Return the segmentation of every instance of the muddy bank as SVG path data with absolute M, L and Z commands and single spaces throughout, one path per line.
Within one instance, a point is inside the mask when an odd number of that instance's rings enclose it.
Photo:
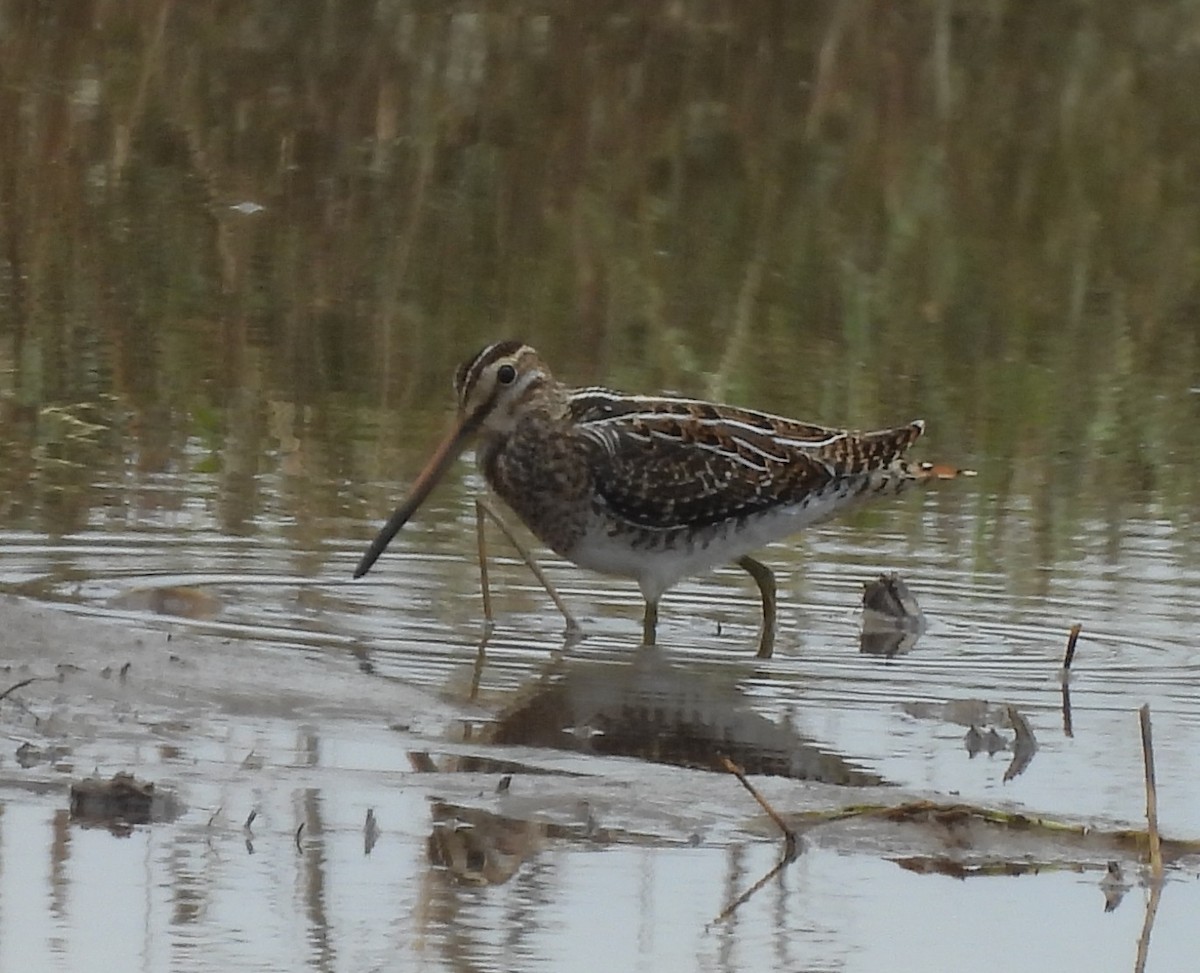
M 103 619 L 7 595 L 0 602 L 0 691 L 25 678 L 37 680 L 19 691 L 26 703 L 50 707 L 38 713 L 34 727 L 47 736 L 59 731 L 85 739 L 101 737 L 121 726 L 123 734 L 135 734 L 168 722 L 185 723 L 218 713 L 297 720 L 357 719 L 409 724 L 433 735 L 441 735 L 459 712 L 424 692 L 397 682 L 372 678 L 359 671 L 352 656 L 292 648 L 253 640 L 238 640 L 197 635 L 158 618 Z M 13 713 L 6 712 L 5 724 L 11 733 Z

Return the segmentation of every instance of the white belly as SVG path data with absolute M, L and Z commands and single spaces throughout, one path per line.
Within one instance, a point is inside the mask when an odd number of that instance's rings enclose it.
M 846 504 L 831 498 L 779 509 L 752 517 L 740 529 L 735 522 L 706 529 L 691 537 L 670 531 L 641 531 L 610 534 L 598 516 L 591 525 L 586 535 L 568 554 L 569 560 L 582 567 L 604 574 L 636 579 L 646 600 L 653 602 L 681 579 L 702 573 L 722 564 L 726 564 L 827 517 Z

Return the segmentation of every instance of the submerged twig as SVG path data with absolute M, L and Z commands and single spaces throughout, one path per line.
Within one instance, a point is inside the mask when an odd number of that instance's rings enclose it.
M 1157 816 L 1157 795 L 1152 736 L 1152 728 L 1149 704 L 1143 704 L 1139 713 L 1145 774 L 1146 798 L 1146 810 L 1148 827 L 1150 868 L 1154 881 L 1160 884 L 1163 876 L 1163 866 L 1160 837 Z
M 364 839 L 364 854 L 369 856 L 380 835 L 380 830 L 374 814 L 373 808 L 368 808 L 365 819 L 363 831 Z
M 1082 624 L 1076 623 L 1071 627 L 1065 652 L 1062 667 L 1064 678 L 1069 671 L 1072 664 L 1075 653 L 1077 642 L 1082 629 Z
M 1007 709 L 1007 714 L 1015 732 L 1015 738 L 1013 746 L 1014 756 L 1003 776 L 1003 781 L 1006 783 L 1022 773 L 1027 768 L 1037 751 L 1038 745 L 1031 727 L 1026 719 L 1018 712 L 1016 708 L 1010 705 Z
M 244 842 L 247 853 L 252 855 L 255 851 L 253 839 L 254 835 L 252 829 L 252 825 L 258 813 L 257 809 L 253 808 L 249 813 L 243 827 Z
M 32 683 L 45 679 L 47 677 L 30 677 L 14 684 L 0 693 L 0 700 L 2 700 L 14 692 Z
M 1083 626 L 1079 623 L 1074 623 L 1070 629 L 1062 665 L 1059 675 L 1061 685 L 1062 701 L 1061 705 L 1064 736 L 1073 737 L 1073 728 L 1069 685 L 1070 675 L 1070 669 L 1075 653 L 1076 645 Z

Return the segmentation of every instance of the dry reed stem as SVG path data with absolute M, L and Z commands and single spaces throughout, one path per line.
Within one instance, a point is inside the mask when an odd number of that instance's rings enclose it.
M 743 786 L 755 799 L 774 823 L 778 826 L 785 838 L 785 852 L 784 861 L 790 861 L 796 857 L 797 837 L 795 833 L 771 805 L 753 786 L 748 780 L 741 768 L 725 755 L 720 755 L 718 759 L 724 768 L 735 776 Z
M 1143 704 L 1139 713 L 1143 754 L 1144 759 L 1150 867 L 1155 883 L 1161 882 L 1163 875 L 1163 864 L 1157 814 L 1157 795 L 1152 738 L 1152 728 L 1149 704 Z

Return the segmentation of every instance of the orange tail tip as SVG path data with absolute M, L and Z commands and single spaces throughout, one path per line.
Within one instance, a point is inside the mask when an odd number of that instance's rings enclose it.
M 954 479 L 960 477 L 972 477 L 977 475 L 976 471 L 968 469 L 961 469 L 943 464 L 936 464 L 923 461 L 919 466 L 920 472 L 929 478 L 943 480 Z

